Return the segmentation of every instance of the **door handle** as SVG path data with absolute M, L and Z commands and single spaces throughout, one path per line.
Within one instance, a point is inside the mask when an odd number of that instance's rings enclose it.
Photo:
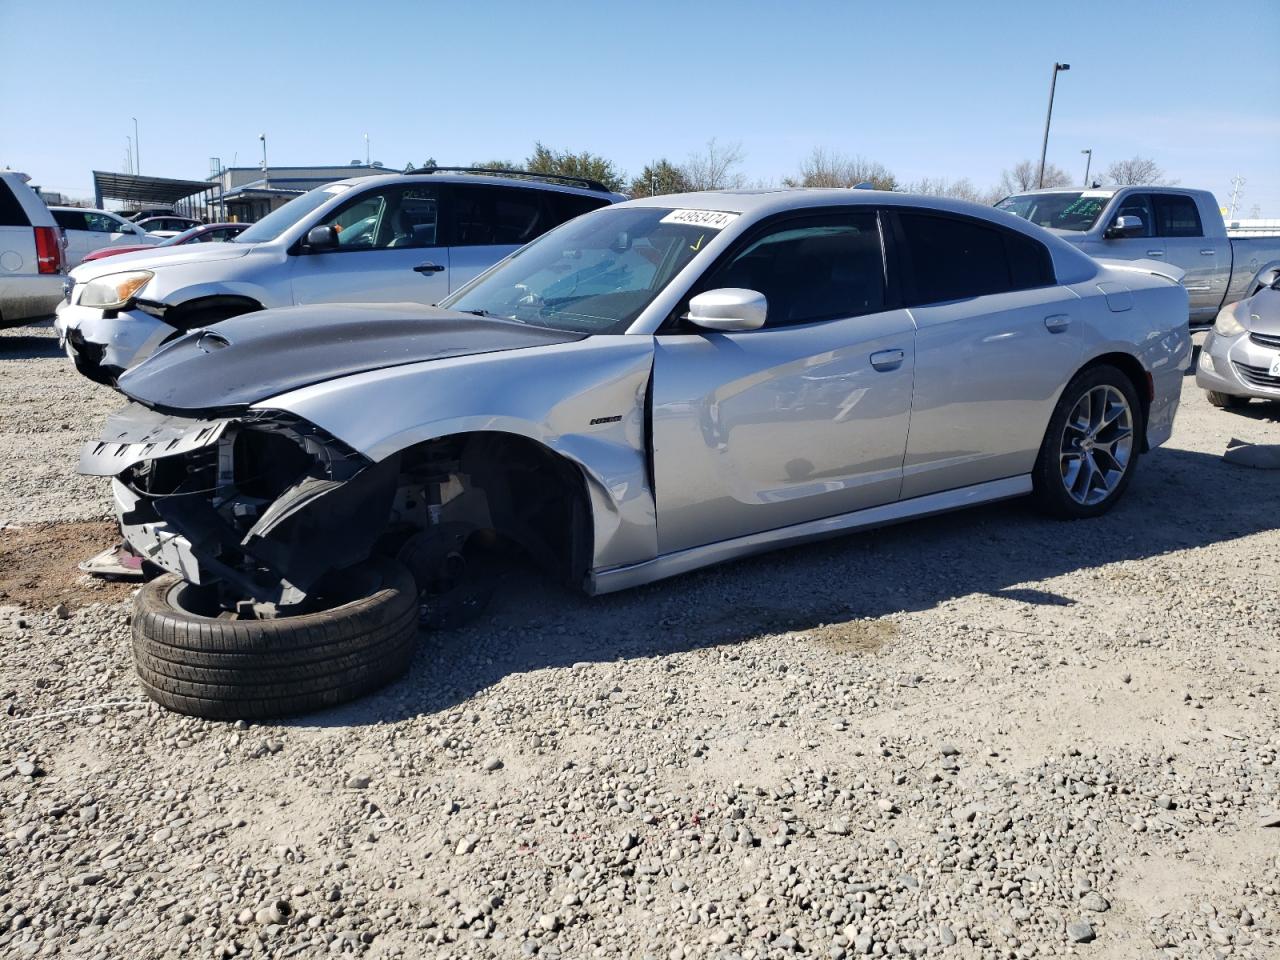
M 1212 256 L 1216 255 L 1216 249 L 1201 249 L 1199 253 L 1203 256 Z
M 1148 250 L 1147 255 L 1151 257 L 1163 257 L 1165 254 L 1165 252 L 1161 250 Z
M 870 363 L 875 370 L 885 372 L 897 369 L 903 362 L 905 358 L 905 352 L 901 349 L 891 349 L 876 352 L 870 355 Z
M 1045 317 L 1044 324 L 1047 330 L 1052 333 L 1061 333 L 1068 329 L 1070 322 L 1070 317 L 1065 314 L 1058 314 Z
M 442 272 L 446 267 L 432 262 L 427 262 L 412 268 L 414 272 L 422 274 L 432 274 Z

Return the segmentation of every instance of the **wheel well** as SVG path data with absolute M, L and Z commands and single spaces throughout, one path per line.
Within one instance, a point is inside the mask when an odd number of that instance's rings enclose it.
M 220 320 L 264 309 L 263 305 L 250 297 L 235 295 L 213 295 L 197 298 L 170 307 L 164 314 L 164 321 L 182 332 L 208 323 L 207 317 L 216 316 Z
M 523 549 L 540 568 L 551 571 L 567 584 L 579 587 L 591 563 L 593 540 L 590 501 L 585 476 L 579 466 L 538 442 L 519 435 L 499 432 L 477 432 L 437 438 L 411 447 L 401 452 L 401 490 L 426 490 L 427 510 L 432 510 L 432 501 L 446 504 L 435 519 L 456 519 L 449 504 L 458 504 L 459 514 L 481 529 L 480 516 L 487 519 L 488 529 Z
M 1099 366 L 1106 365 L 1118 368 L 1129 378 L 1139 399 L 1142 424 L 1140 449 L 1145 453 L 1149 449 L 1146 438 L 1146 425 L 1153 396 L 1154 386 L 1150 375 L 1137 358 L 1130 354 L 1115 352 L 1095 357 L 1082 367 L 1077 374 Z

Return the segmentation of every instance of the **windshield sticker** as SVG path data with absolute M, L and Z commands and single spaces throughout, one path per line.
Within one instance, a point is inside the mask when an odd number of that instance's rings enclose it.
M 1084 217 L 1095 216 L 1100 212 L 1105 203 L 1100 202 L 1100 198 L 1091 198 L 1081 197 L 1073 202 L 1063 210 L 1063 216 L 1080 216 Z
M 1098 198 L 1104 198 L 1108 199 L 1113 195 L 1113 191 L 1093 191 L 1091 190 L 1082 192 L 1081 197 Z
M 681 209 L 672 211 L 661 219 L 659 223 L 668 224 L 678 224 L 702 227 L 715 230 L 720 230 L 732 223 L 740 214 L 705 210 Z

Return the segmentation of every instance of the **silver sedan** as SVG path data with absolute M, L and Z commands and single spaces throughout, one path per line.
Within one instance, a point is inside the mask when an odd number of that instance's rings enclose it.
M 1103 263 L 1013 215 L 957 201 L 859 190 L 702 193 L 634 201 L 584 215 L 527 246 L 434 308 L 405 305 L 335 305 L 269 310 L 178 339 L 120 379 L 133 404 L 84 455 L 84 471 L 114 476 L 124 528 L 137 548 L 160 565 L 220 591 L 232 610 L 247 600 L 296 607 L 323 576 L 411 538 L 515 542 L 544 566 L 593 593 L 617 590 L 767 548 L 1029 493 L 1058 517 L 1095 517 L 1121 498 L 1141 454 L 1169 438 L 1190 353 L 1186 294 L 1176 269 L 1156 262 Z
M 1216 406 L 1227 408 L 1243 408 L 1251 399 L 1280 400 L 1280 281 L 1247 299 L 1223 308 L 1203 343 L 1196 372 L 1197 385 L 1206 390 L 1209 401 Z

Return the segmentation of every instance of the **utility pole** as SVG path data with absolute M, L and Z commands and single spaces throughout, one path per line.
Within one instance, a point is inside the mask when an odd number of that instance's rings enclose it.
M 1091 165 L 1092 153 L 1093 152 L 1091 148 L 1087 148 L 1081 151 L 1081 153 L 1086 155 L 1086 164 L 1083 185 L 1087 190 L 1090 184 L 1089 175 Z
M 130 174 L 134 173 L 133 156 L 133 145 L 132 137 L 127 135 L 126 138 L 127 142 L 126 163 L 126 173 Z
M 1229 217 L 1234 218 L 1238 207 L 1239 197 L 1246 180 L 1242 175 L 1236 175 L 1231 182 L 1233 187 L 1229 210 Z
M 1069 70 L 1069 64 L 1055 62 L 1052 75 L 1049 101 L 1041 153 L 1037 183 L 1038 188 L 1043 188 L 1044 173 L 1052 112 L 1056 85 L 1056 78 L 1059 72 Z
M 133 165 L 135 174 L 140 174 L 140 140 L 138 134 L 138 122 L 136 117 L 132 117 L 135 129 L 133 141 Z
M 369 136 L 367 132 L 363 134 L 366 151 L 366 161 L 365 166 L 370 167 L 370 153 Z
M 262 156 L 261 167 L 263 174 L 264 187 L 269 187 L 269 180 L 267 154 L 267 143 L 265 133 L 261 133 L 259 137 L 262 144 Z

